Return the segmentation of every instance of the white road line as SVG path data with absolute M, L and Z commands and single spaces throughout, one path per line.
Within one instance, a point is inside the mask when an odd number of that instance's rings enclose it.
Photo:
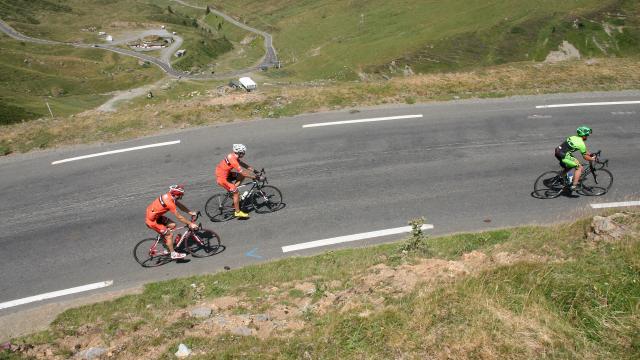
M 318 127 L 325 126 L 338 125 L 358 123 L 371 122 L 385 121 L 402 119 L 419 118 L 423 117 L 422 113 L 417 115 L 408 115 L 385 117 L 373 118 L 352 120 L 340 121 L 333 122 L 315 123 L 302 125 L 303 128 Z
M 54 161 L 51 163 L 52 165 L 79 160 L 96 157 L 114 154 L 143 149 L 178 144 L 182 141 L 178 140 L 160 143 L 146 145 L 134 147 L 122 149 L 110 151 L 86 155 Z
M 401 227 L 376 231 L 331 238 L 285 246 L 282 247 L 283 253 L 299 250 L 312 248 L 360 240 L 377 237 L 410 232 L 412 230 L 411 226 Z M 424 224 L 421 228 L 423 230 L 432 229 L 435 227 L 430 224 Z
M 590 204 L 591 207 L 595 209 L 605 208 L 622 207 L 640 206 L 640 201 L 628 201 L 624 202 L 614 202 L 608 203 Z
M 553 108 L 570 107 L 593 106 L 619 105 L 636 104 L 640 104 L 640 101 L 622 101 L 618 102 L 605 102 L 583 103 L 563 104 L 543 105 L 535 106 L 539 109 L 548 108 Z
M 96 289 L 111 286 L 113 283 L 112 279 L 108 281 L 105 281 L 71 288 L 42 294 L 24 298 L 10 301 L 2 303 L 0 303 L 0 310 L 3 309 L 25 304 L 33 302 L 40 301 L 53 298 L 62 296 Z

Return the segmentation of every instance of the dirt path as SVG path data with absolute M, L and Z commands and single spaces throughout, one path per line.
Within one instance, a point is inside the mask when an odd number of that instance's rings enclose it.
M 169 81 L 176 81 L 172 80 L 163 79 L 152 84 L 146 85 L 138 88 L 132 89 L 113 92 L 110 94 L 114 95 L 112 98 L 97 108 L 98 111 L 105 112 L 113 112 L 117 111 L 117 104 L 126 101 L 134 99 L 134 98 L 147 95 L 149 91 L 153 91 Z

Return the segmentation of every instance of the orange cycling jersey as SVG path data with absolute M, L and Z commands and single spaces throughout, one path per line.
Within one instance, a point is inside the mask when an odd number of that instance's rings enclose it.
M 146 217 L 148 221 L 154 222 L 161 216 L 169 211 L 174 214 L 176 214 L 176 205 L 174 200 L 172 196 L 168 193 L 166 193 L 157 198 L 147 207 L 146 212 Z
M 232 169 L 240 173 L 243 171 L 239 163 L 239 159 L 238 155 L 234 153 L 230 153 L 223 159 L 219 163 L 216 168 L 216 177 L 220 179 L 226 179 Z

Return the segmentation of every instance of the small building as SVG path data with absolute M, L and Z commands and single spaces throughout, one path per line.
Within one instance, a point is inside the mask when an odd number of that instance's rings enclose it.
M 105 39 L 110 42 L 113 41 L 113 37 L 111 35 L 107 35 Z
M 105 36 L 106 34 L 106 32 L 102 31 L 98 32 L 98 35 L 101 36 Z
M 165 25 L 161 25 L 161 29 L 165 29 Z
M 186 51 L 185 49 L 181 49 L 177 51 L 176 50 L 175 56 L 177 57 L 181 57 L 185 55 Z

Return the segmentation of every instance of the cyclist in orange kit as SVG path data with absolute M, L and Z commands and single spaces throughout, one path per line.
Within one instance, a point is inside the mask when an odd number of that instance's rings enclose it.
M 173 246 L 172 236 L 173 230 L 177 225 L 163 214 L 170 212 L 174 214 L 178 220 L 187 225 L 194 230 L 199 226 L 193 222 L 189 221 L 183 216 L 177 212 L 177 208 L 195 217 L 197 212 L 190 210 L 179 201 L 184 196 L 184 185 L 171 185 L 169 191 L 155 199 L 146 209 L 146 218 L 145 222 L 148 227 L 164 237 L 165 242 L 172 259 L 183 259 L 187 254 L 176 252 Z
M 241 158 L 246 154 L 246 146 L 242 144 L 233 144 L 233 152 L 228 154 L 216 167 L 216 178 L 217 184 L 233 194 L 233 199 L 235 211 L 234 216 L 240 218 L 249 218 L 248 214 L 240 210 L 238 189 L 245 177 L 260 180 L 257 175 L 253 175 L 254 168 L 242 161 Z M 244 170 L 245 167 L 248 171 Z

